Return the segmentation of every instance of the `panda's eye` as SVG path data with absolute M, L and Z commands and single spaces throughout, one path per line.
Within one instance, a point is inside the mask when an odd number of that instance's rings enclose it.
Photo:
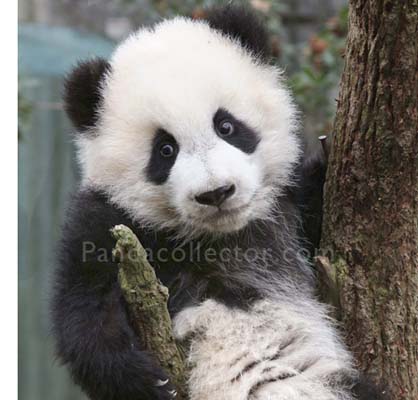
M 217 128 L 218 134 L 223 137 L 231 136 L 233 134 L 235 129 L 233 124 L 231 121 L 227 120 L 222 120 L 219 124 Z
M 164 144 L 160 147 L 160 155 L 165 158 L 169 158 L 173 156 L 175 153 L 175 147 L 171 144 L 166 144 L 168 143 Z

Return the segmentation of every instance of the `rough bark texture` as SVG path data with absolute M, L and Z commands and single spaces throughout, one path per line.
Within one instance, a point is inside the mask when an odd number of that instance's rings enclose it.
M 361 369 L 376 379 L 385 382 L 392 390 L 394 399 L 418 400 L 418 171 L 418 0 L 351 0 L 345 70 L 342 79 L 332 147 L 329 162 L 325 195 L 322 250 L 331 253 L 332 279 L 336 280 L 340 311 L 348 342 L 355 354 Z
M 154 270 L 148 262 L 146 252 L 133 232 L 127 226 L 119 225 L 112 229 L 112 235 L 117 241 L 113 252 L 119 262 L 119 272 L 118 276 L 123 295 L 128 305 L 128 311 L 133 327 L 144 347 L 155 355 L 161 365 L 167 372 L 177 390 L 176 399 L 182 400 L 186 399 L 186 370 L 182 351 L 177 345 L 173 334 L 171 319 L 167 307 L 168 289 L 160 283 L 155 274 Z

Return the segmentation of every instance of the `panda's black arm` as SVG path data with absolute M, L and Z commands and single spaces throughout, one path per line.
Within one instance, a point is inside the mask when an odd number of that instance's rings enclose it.
M 322 152 L 317 153 L 307 156 L 300 165 L 297 172 L 298 180 L 299 185 L 294 194 L 296 198 L 295 199 L 299 209 L 302 221 L 302 230 L 301 235 L 305 240 L 304 247 L 308 249 L 312 257 L 319 247 L 321 236 L 321 230 L 323 210 L 323 190 L 325 181 L 327 164 L 326 158 Z
M 154 362 L 149 354 L 141 350 L 139 342 L 129 323 L 117 280 L 117 265 L 109 258 L 114 244 L 108 229 L 120 222 L 129 225 L 129 221 L 120 212 L 109 205 L 101 195 L 93 192 L 85 191 L 78 194 L 71 204 L 60 247 L 60 262 L 54 278 L 55 288 L 52 304 L 52 322 L 58 356 L 69 368 L 73 378 L 89 396 L 93 400 L 163 400 L 172 398 L 170 382 L 161 387 L 156 384 L 167 379 L 166 375 Z

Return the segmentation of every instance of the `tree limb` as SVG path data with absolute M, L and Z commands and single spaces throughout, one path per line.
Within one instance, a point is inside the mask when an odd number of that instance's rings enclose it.
M 165 369 L 177 390 L 177 399 L 186 400 L 186 371 L 183 352 L 175 340 L 172 328 L 172 323 L 167 306 L 169 294 L 168 290 L 158 279 L 153 268 L 148 262 L 146 252 L 133 232 L 127 227 L 123 225 L 117 225 L 111 231 L 116 243 L 112 254 L 118 259 L 119 270 L 118 279 L 124 297 L 128 305 L 128 313 L 135 332 L 144 348 L 154 354 L 162 368 Z

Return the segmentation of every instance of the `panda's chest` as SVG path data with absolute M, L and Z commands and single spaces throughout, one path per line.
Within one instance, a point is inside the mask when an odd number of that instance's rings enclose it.
M 325 377 L 347 367 L 346 360 L 339 360 L 332 343 L 328 343 L 328 354 L 321 354 L 322 343 L 316 339 L 316 332 L 311 331 L 308 325 L 298 313 L 290 312 L 282 305 L 264 300 L 256 302 L 250 310 L 232 309 L 213 300 L 207 300 L 200 305 L 183 310 L 174 318 L 174 327 L 177 338 L 187 344 L 190 375 L 190 400 L 244 400 L 251 399 L 264 400 L 271 399 L 302 400 L 314 398 L 320 400 L 334 400 L 340 398 L 332 394 L 332 389 L 325 387 L 321 382 Z

